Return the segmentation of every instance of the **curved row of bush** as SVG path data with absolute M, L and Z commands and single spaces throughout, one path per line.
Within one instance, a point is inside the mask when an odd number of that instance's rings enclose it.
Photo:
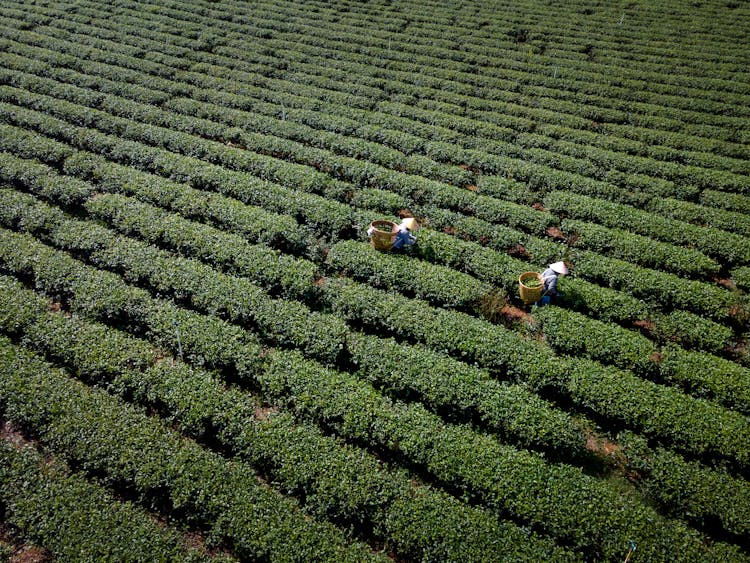
M 307 236 L 303 228 L 289 216 L 266 211 L 261 208 L 247 205 L 218 194 L 197 190 L 188 186 L 109 161 L 98 155 L 77 151 L 71 146 L 15 126 L 0 124 L 0 151 L 11 153 L 22 159 L 37 159 L 51 166 L 65 166 L 85 181 L 95 181 L 97 191 L 120 193 L 135 196 L 144 201 L 175 211 L 188 218 L 195 218 L 220 225 L 223 230 L 230 230 L 242 235 L 247 241 L 260 243 L 297 253 L 303 252 Z
M 600 322 L 557 307 L 543 307 L 534 312 L 535 328 L 541 332 L 545 340 L 556 352 L 576 357 L 587 357 L 602 363 L 630 370 L 643 376 L 677 384 L 693 396 L 713 398 L 730 408 L 745 413 L 750 413 L 750 370 L 730 361 L 703 353 L 691 352 L 674 345 L 659 346 L 642 335 L 611 324 Z M 663 324 L 674 323 L 679 331 L 683 326 L 689 327 L 689 319 L 666 317 Z M 654 331 L 658 336 L 663 330 L 658 324 Z
M 491 289 L 490 285 L 479 281 L 472 276 L 444 267 L 421 261 L 405 255 L 400 256 L 379 252 L 367 244 L 355 241 L 342 241 L 332 246 L 327 254 L 326 263 L 334 271 L 375 286 L 391 289 L 443 306 L 462 309 L 472 309 Z
M 544 206 L 553 213 L 586 221 L 592 221 L 611 228 L 620 228 L 658 240 L 694 248 L 729 265 L 746 265 L 750 259 L 750 241 L 745 237 L 710 227 L 703 227 L 663 217 L 657 213 L 644 211 L 628 206 L 566 191 L 557 191 L 545 195 Z
M 44 301 L 14 282 L 0 279 L 0 298 L 3 324 L 24 324 L 22 335 L 26 344 L 69 366 L 79 378 L 99 384 L 106 380 L 117 394 L 158 409 L 181 427 L 181 431 L 198 438 L 215 436 L 236 454 L 268 474 L 288 491 L 303 497 L 306 510 L 325 518 L 354 525 L 361 531 L 371 529 L 374 536 L 401 555 L 423 560 L 467 557 L 480 560 L 489 551 L 501 548 L 506 556 L 519 559 L 552 557 L 567 560 L 571 555 L 553 547 L 552 543 L 529 534 L 478 509 L 469 507 L 436 490 L 411 483 L 405 471 L 387 468 L 360 450 L 346 446 L 286 414 L 265 408 L 245 393 L 225 388 L 213 375 L 174 361 L 160 360 L 157 364 L 150 344 L 103 326 L 46 312 L 29 310 L 38 302 L 37 310 L 44 307 Z M 91 347 L 91 342 L 99 342 L 98 349 L 107 349 L 105 357 Z
M 641 487 L 669 514 L 679 517 L 684 517 L 707 529 L 711 529 L 717 521 L 726 530 L 738 538 L 746 537 L 750 529 L 750 485 L 746 480 L 735 477 L 721 468 L 706 472 L 704 466 L 694 461 L 689 461 L 664 448 L 650 448 L 644 439 L 627 431 L 617 435 L 617 441 L 622 448 L 628 470 L 637 472 Z
M 53 170 L 34 161 L 0 152 L 3 168 L 0 177 L 7 181 L 21 183 L 39 195 L 64 204 L 86 206 L 89 212 L 112 222 L 123 232 L 139 232 L 150 240 L 158 241 L 187 253 L 211 257 L 213 261 L 228 264 L 235 263 L 236 267 L 250 273 L 268 289 L 281 288 L 287 295 L 303 296 L 316 277 L 316 267 L 310 263 L 272 251 L 264 245 L 249 245 L 246 239 L 259 238 L 282 239 L 287 238 L 281 229 L 290 224 L 288 220 L 275 221 L 276 215 L 267 216 L 262 210 L 247 209 L 247 214 L 240 215 L 245 208 L 229 208 L 230 213 L 235 209 L 239 212 L 223 220 L 230 221 L 239 216 L 247 220 L 260 217 L 265 220 L 271 233 L 264 231 L 265 223 L 256 224 L 254 230 L 242 229 L 243 236 L 233 235 L 213 227 L 194 222 L 118 194 L 95 194 L 96 188 L 67 176 L 60 176 Z M 149 199 L 162 200 L 154 195 L 172 199 L 173 206 L 203 217 L 198 211 L 217 201 L 210 198 L 201 199 L 200 192 L 189 190 L 188 197 L 174 204 L 178 194 L 158 192 L 156 187 L 140 184 L 140 188 L 132 190 L 139 195 L 145 192 Z M 135 180 L 150 180 L 145 174 L 127 174 L 124 167 L 119 167 L 121 183 L 107 183 L 107 188 L 130 187 Z M 91 166 L 103 165 L 106 172 L 112 171 L 104 159 L 97 159 L 92 155 L 79 155 L 75 162 L 83 161 Z M 234 253 L 232 258 L 227 254 L 231 249 Z M 70 198 L 65 195 L 66 189 L 70 191 Z
M 85 202 L 84 207 L 91 217 L 104 223 L 109 228 L 129 236 L 134 236 L 146 242 L 163 246 L 181 255 L 196 258 L 219 267 L 223 270 L 243 276 L 247 276 L 269 293 L 281 293 L 284 297 L 303 300 L 310 292 L 317 275 L 317 266 L 309 261 L 272 251 L 264 245 L 251 245 L 241 236 L 229 234 L 219 229 L 189 220 L 137 200 L 116 194 L 101 194 Z
M 58 209 L 50 207 L 29 196 L 6 191 L 2 197 L 15 202 L 0 217 L 5 227 L 18 228 L 49 240 L 56 246 L 83 256 L 99 267 L 123 273 L 127 280 L 147 285 L 151 291 L 169 295 L 196 308 L 231 320 L 236 323 L 257 326 L 269 341 L 278 345 L 299 346 L 308 353 L 327 362 L 334 362 L 342 351 L 347 330 L 345 323 L 334 316 L 315 312 L 298 302 L 270 298 L 263 290 L 245 278 L 235 277 L 220 273 L 194 260 L 177 257 L 139 241 L 119 236 L 93 222 L 68 219 Z
M 61 560 L 94 559 L 106 560 L 213 561 L 235 561 L 227 556 L 209 556 L 187 547 L 186 540 L 172 528 L 161 528 L 148 513 L 128 502 L 118 501 L 109 491 L 73 472 L 60 460 L 44 456 L 29 444 L 17 445 L 0 440 L 0 496 L 4 509 L 4 522 L 16 526 L 27 537 L 32 538 Z M 10 345 L 2 338 L 0 345 L 3 349 Z
M 712 208 L 708 205 L 700 205 L 695 203 L 677 200 L 673 198 L 653 198 L 648 207 L 648 211 L 677 220 L 701 226 L 705 226 L 730 232 L 745 237 L 750 237 L 750 220 L 746 213 Z
M 333 413 L 351 412 L 343 420 L 347 425 L 338 428 L 350 437 L 360 423 L 366 422 L 369 434 L 382 426 L 370 426 L 374 420 L 382 419 L 382 423 L 386 423 L 388 413 L 396 418 L 380 430 L 387 434 L 394 431 L 406 433 L 405 437 L 412 436 L 411 441 L 422 435 L 443 438 L 439 442 L 435 441 L 433 445 L 450 450 L 452 443 L 459 444 L 464 440 L 470 439 L 473 434 L 467 429 L 454 436 L 444 430 L 435 434 L 443 425 L 437 418 L 418 407 L 400 408 L 386 407 L 387 403 L 372 390 L 363 387 L 350 377 L 327 370 L 314 363 L 304 360 L 294 353 L 279 352 L 267 356 L 262 374 L 262 382 L 265 392 L 279 401 L 292 401 L 298 410 L 321 409 L 333 409 L 325 418 L 328 426 L 337 425 L 338 416 Z M 575 519 L 570 520 L 570 510 L 564 510 L 556 519 L 562 519 L 557 525 L 562 526 L 565 536 L 576 533 L 576 542 L 589 544 L 589 539 L 578 535 L 573 528 Z M 465 454 L 459 457 L 454 453 L 448 458 L 440 456 L 443 460 L 454 458 L 455 470 L 465 475 L 469 481 L 467 485 L 479 486 L 478 476 L 472 477 L 473 472 L 463 467 Z M 508 483 L 504 486 L 488 484 L 479 487 L 495 490 L 496 503 L 509 494 L 515 496 L 520 493 Z M 570 492 L 579 490 L 583 476 L 579 472 L 560 468 L 562 475 L 569 473 L 569 479 L 573 477 Z M 405 444 L 399 447 L 393 441 L 391 447 L 395 446 L 406 455 L 419 457 L 422 453 L 416 441 L 414 449 L 404 450 Z M 529 457 L 526 464 L 542 464 L 536 470 L 547 474 L 540 459 L 534 463 L 533 457 Z M 549 526 L 548 520 L 552 514 L 548 510 L 543 522 L 539 520 L 540 516 L 535 517 L 539 525 Z M 600 494 L 610 495 L 605 488 L 599 488 L 592 480 L 590 486 Z M 432 430 L 424 434 L 415 430 L 427 423 Z M 508 460 L 512 467 L 514 459 L 527 456 L 518 451 Z M 506 455 L 510 455 L 512 449 L 498 445 L 490 450 L 500 447 Z M 339 399 L 332 403 L 328 400 L 330 392 L 336 394 Z M 528 504 L 518 505 L 516 509 L 526 513 Z M 549 500 L 557 505 L 560 501 L 556 494 Z M 364 411 L 366 403 L 374 401 L 373 407 Z M 390 430 L 393 424 L 403 419 L 403 423 Z M 621 525 L 630 526 L 636 524 L 624 520 Z M 606 534 L 611 535 L 611 523 L 606 528 Z M 507 471 L 503 479 L 510 478 Z M 549 477 L 556 480 L 562 477 L 552 477 L 553 473 Z M 605 533 L 604 527 L 597 534 Z M 484 440 L 486 446 L 492 443 Z M 452 442 L 460 436 L 461 440 Z M 607 504 L 615 500 L 608 499 Z M 541 479 L 541 474 L 534 479 Z M 478 434 L 473 440 L 479 439 Z M 441 471 L 438 466 L 434 469 Z M 597 549 L 602 548 L 595 544 Z M 621 539 L 616 544 L 625 540 Z
M 511 32 L 497 35 L 471 25 L 469 17 L 487 18 L 495 25 L 532 23 L 544 10 L 532 5 L 524 6 L 523 14 L 508 12 L 461 13 L 461 18 L 442 5 L 430 5 L 430 19 L 439 21 L 431 27 L 425 14 L 419 13 L 420 25 L 407 35 L 399 28 L 406 16 L 404 12 L 392 13 L 384 10 L 364 11 L 355 6 L 343 20 L 331 18 L 330 7 L 316 2 L 318 12 L 328 12 L 329 18 L 320 15 L 333 30 L 330 42 L 350 57 L 365 53 L 387 58 L 392 61 L 417 61 L 433 71 L 435 67 L 466 67 L 454 64 L 470 57 L 477 65 L 481 59 L 487 65 L 498 57 L 502 62 L 500 69 L 517 68 L 513 63 L 528 61 L 530 68 L 535 70 L 539 63 L 534 64 L 519 50 Z M 578 87 L 590 91 L 597 91 L 584 82 L 597 75 L 585 72 L 592 66 L 614 77 L 610 86 L 614 92 L 628 87 L 646 89 L 647 95 L 659 99 L 659 94 L 672 91 L 664 84 L 679 83 L 684 88 L 690 88 L 691 97 L 701 97 L 701 93 L 709 99 L 724 100 L 706 89 L 704 82 L 681 75 L 665 77 L 657 71 L 648 74 L 649 81 L 637 72 L 637 78 L 623 78 L 623 74 L 636 74 L 621 66 L 610 67 L 609 56 L 607 62 L 570 60 L 570 55 L 575 52 L 569 45 L 570 37 L 565 36 L 566 41 L 560 43 L 560 54 L 575 70 L 583 71 Z M 314 29 L 319 20 L 310 18 L 299 6 L 274 3 L 259 3 L 261 14 L 249 13 L 246 7 L 233 3 L 232 8 L 243 14 L 245 23 L 260 21 L 268 28 L 280 31 L 289 29 L 292 23 Z M 159 2 L 170 21 L 180 17 L 190 21 L 207 21 L 227 31 L 237 28 L 223 21 L 224 13 L 220 7 L 210 14 L 194 14 L 173 3 Z M 363 42 L 363 47 L 356 50 L 350 46 L 354 36 L 368 25 L 381 24 Z M 460 49 L 456 47 L 456 42 L 442 35 L 448 26 L 466 35 Z M 590 29 L 586 24 L 586 31 L 595 37 L 572 38 L 573 42 L 595 41 L 602 32 L 600 28 Z M 571 21 L 563 15 L 543 13 L 554 22 L 557 16 L 568 26 L 582 27 L 583 21 Z M 504 74 L 497 69 L 474 77 L 475 81 L 487 80 Z M 478 33 L 484 38 L 491 36 L 494 40 L 491 47 L 475 38 Z M 387 37 L 394 37 L 394 50 L 388 50 L 383 47 Z M 738 89 L 724 80 L 719 82 L 727 89 Z M 622 92 L 628 99 L 642 100 L 631 93 Z M 681 105 L 693 110 L 688 100 L 683 99 Z M 381 29 L 391 20 L 396 28 Z M 484 20 L 484 26 L 490 25 L 490 21 Z M 550 29 L 550 36 L 558 35 Z M 310 46 L 320 44 L 309 41 Z M 614 51 L 621 57 L 622 52 Z M 645 47 L 640 44 L 635 49 Z
M 687 277 L 711 278 L 719 273 L 720 265 L 714 260 L 695 250 L 658 242 L 648 237 L 634 234 L 621 228 L 608 228 L 593 223 L 571 219 L 564 219 L 560 224 L 560 228 L 568 235 L 572 248 L 581 248 L 610 257 L 620 259 L 647 268 L 669 272 Z
M 77 126 L 43 113 L 0 102 L 4 120 L 20 127 L 30 128 L 45 135 L 67 142 L 76 148 L 92 152 L 121 163 L 159 173 L 179 182 L 187 182 L 199 189 L 208 189 L 239 200 L 244 203 L 259 206 L 268 211 L 286 214 L 302 223 L 329 233 L 334 238 L 340 233 L 351 229 L 356 220 L 350 207 L 318 195 L 295 191 L 257 178 L 247 173 L 236 173 L 191 157 L 177 155 L 168 151 Z M 0 85 L 0 98 L 7 100 L 6 96 L 28 98 L 24 91 L 16 90 L 11 92 Z M 58 101 L 56 105 L 61 108 L 67 103 Z
M 703 190 L 700 195 L 700 203 L 709 207 L 713 207 L 746 214 L 750 212 L 750 197 L 739 194 L 732 194 L 715 190 Z
M 341 533 L 331 525 L 312 521 L 303 514 L 295 503 L 258 483 L 257 476 L 244 465 L 231 463 L 179 436 L 166 425 L 111 397 L 102 391 L 89 389 L 20 348 L 13 346 L 5 339 L 0 356 L 0 402 L 8 419 L 19 427 L 32 429 L 40 441 L 54 453 L 83 467 L 87 472 L 101 476 L 113 484 L 124 483 L 148 501 L 176 515 L 183 514 L 190 523 L 207 527 L 213 542 L 226 541 L 239 558 L 265 557 L 286 560 L 291 553 L 303 558 L 336 561 L 384 560 L 360 544 L 347 545 Z
M 580 406 L 607 420 L 618 421 L 647 435 L 695 455 L 718 456 L 733 460 L 743 466 L 750 462 L 750 450 L 740 436 L 748 431 L 746 417 L 705 401 L 687 396 L 676 390 L 643 380 L 627 372 L 598 364 L 584 359 L 568 359 L 555 356 L 550 348 L 503 328 L 458 312 L 435 309 L 424 303 L 363 286 L 344 279 L 331 279 L 322 286 L 324 302 L 337 314 L 351 323 L 357 323 L 371 330 L 390 330 L 403 337 L 419 341 L 436 350 L 440 350 L 486 367 L 496 374 L 504 374 L 526 382 L 534 388 L 554 388 Z
M 36 204 L 32 197 L 5 190 L 2 194 L 11 205 L 5 213 L 0 214 L 0 221 L 9 226 L 20 225 L 22 229 L 36 230 L 31 219 L 44 225 L 39 232 L 46 233 L 50 230 L 48 236 L 62 245 L 71 247 L 88 256 L 88 244 L 81 239 L 71 243 L 68 239 L 71 233 L 74 237 L 78 232 L 77 228 L 63 226 L 61 216 L 49 207 Z M 485 411 L 484 417 L 490 416 L 495 426 L 506 429 L 509 420 L 513 428 L 528 427 L 528 436 L 533 437 L 524 445 L 533 445 L 542 442 L 545 448 L 551 445 L 545 442 L 547 435 L 550 430 L 543 421 L 538 424 L 531 418 L 521 418 L 514 421 L 518 417 L 499 416 L 496 411 L 490 415 Z M 95 240 L 103 248 L 110 244 L 109 252 L 129 248 L 117 242 L 113 242 L 113 237 L 105 231 L 96 231 L 85 236 L 85 240 Z M 175 267 L 168 267 L 159 253 L 153 253 L 148 261 L 152 264 L 146 268 L 150 272 L 161 269 L 171 272 L 168 277 L 181 273 L 186 275 L 187 270 Z M 126 268 L 126 275 L 131 275 L 137 269 L 140 273 L 144 269 L 139 267 L 134 270 L 132 265 Z M 171 282 L 174 287 L 182 288 L 178 296 L 184 291 L 186 280 L 181 283 Z M 240 313 L 238 307 L 227 316 L 234 321 Z M 539 402 L 533 401 L 531 397 L 527 397 L 523 409 L 527 409 L 530 401 L 537 407 Z M 93 202 L 95 207 L 106 195 L 86 203 L 89 208 Z M 334 346 L 331 352 L 337 354 L 344 345 L 340 343 L 337 350 Z M 152 273 L 148 279 L 153 283 L 159 276 Z M 221 306 L 215 306 L 208 311 L 222 310 Z M 102 257 L 93 259 L 101 264 Z M 570 447 L 570 441 L 566 438 L 566 447 Z M 265 337 L 273 338 L 274 331 Z M 110 262 L 105 260 L 104 264 L 111 266 Z M 493 397 L 497 398 L 497 394 L 493 392 Z M 197 297 L 198 302 L 203 298 Z M 138 256 L 145 256 L 139 252 Z M 550 415 L 553 419 L 556 415 Z
M 144 290 L 126 285 L 118 276 L 84 265 L 63 253 L 52 249 L 27 236 L 4 231 L 0 253 L 5 269 L 17 276 L 33 280 L 35 285 L 53 297 L 68 303 L 72 310 L 90 317 L 131 327 L 138 334 L 146 334 L 150 340 L 188 359 L 193 363 L 221 370 L 233 370 L 243 379 L 255 377 L 259 370 L 258 363 L 261 353 L 257 340 L 238 327 L 216 318 L 178 308 L 169 302 L 153 298 Z M 559 414 L 551 413 L 540 421 L 523 410 L 523 403 L 518 403 L 522 413 L 511 410 L 506 412 L 494 410 L 499 404 L 492 404 L 492 413 L 483 415 L 504 433 L 510 433 L 526 447 L 549 449 L 555 445 L 578 449 L 575 429 L 572 436 L 548 424 L 547 418 L 559 421 Z M 361 352 L 351 352 L 362 362 L 364 357 Z M 533 397 L 528 397 L 524 400 L 537 404 Z M 552 438 L 550 433 L 559 434 L 559 438 Z M 430 384 L 434 390 L 436 382 Z

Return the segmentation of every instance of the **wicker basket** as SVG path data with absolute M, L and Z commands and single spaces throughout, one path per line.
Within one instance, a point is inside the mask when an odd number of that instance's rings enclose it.
M 371 244 L 376 250 L 385 251 L 391 250 L 397 230 L 397 226 L 394 222 L 386 220 L 378 220 L 372 222 L 369 226 L 373 229 L 373 233 L 371 237 Z
M 542 276 L 536 272 L 525 272 L 519 276 L 519 289 L 521 298 L 526 305 L 539 301 L 541 299 L 544 287 Z M 538 280 L 539 284 L 538 287 L 530 287 L 526 284 L 532 280 Z

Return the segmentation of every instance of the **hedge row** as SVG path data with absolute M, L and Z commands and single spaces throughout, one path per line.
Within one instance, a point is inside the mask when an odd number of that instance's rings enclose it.
M 587 357 L 601 363 L 640 373 L 649 370 L 653 355 L 657 349 L 656 345 L 647 338 L 636 332 L 630 331 L 616 325 L 590 319 L 580 314 L 557 307 L 550 306 L 536 309 L 533 315 L 534 329 L 539 331 L 547 344 L 558 353 L 574 357 Z
M 178 155 L 170 152 L 77 126 L 45 114 L 4 103 L 0 103 L 6 121 L 67 142 L 76 148 L 97 153 L 111 160 L 166 176 L 177 182 L 188 182 L 196 188 L 216 191 L 226 196 L 235 198 L 247 204 L 259 206 L 268 211 L 289 215 L 300 222 L 330 233 L 334 237 L 345 231 L 350 231 L 356 220 L 350 207 L 317 195 L 295 191 L 257 178 L 247 173 L 237 173 L 195 158 Z M 31 94 L 0 86 L 0 99 L 28 100 Z M 59 108 L 66 107 L 67 102 L 50 99 L 38 98 L 44 110 L 48 111 L 51 104 Z
M 76 151 L 68 145 L 35 134 L 20 128 L 0 123 L 0 151 L 13 153 L 24 159 L 37 159 L 51 165 L 59 164 Z
M 4 521 L 17 527 L 23 534 L 46 548 L 57 558 L 63 560 L 80 560 L 203 561 L 235 561 L 227 556 L 211 557 L 187 546 L 184 538 L 172 528 L 161 528 L 147 512 L 129 502 L 118 501 L 111 493 L 99 485 L 71 472 L 60 460 L 44 456 L 30 445 L 12 445 L 2 440 L 0 444 L 0 498 L 4 507 Z M 2 348 L 9 346 L 6 340 Z
M 576 274 L 592 282 L 623 291 L 635 298 L 645 301 L 651 306 L 669 312 L 675 308 L 699 314 L 719 322 L 729 322 L 733 319 L 741 319 L 748 306 L 744 299 L 720 286 L 694 280 L 689 280 L 672 274 L 635 266 L 626 261 L 610 258 L 603 261 L 601 255 L 587 251 L 578 251 L 571 259 L 574 263 Z
M 512 453 L 509 470 L 491 471 L 491 481 L 485 481 L 486 468 L 499 463 L 501 459 L 499 448 L 509 456 L 514 450 L 458 427 L 447 426 L 435 417 L 416 407 L 384 411 L 385 402 L 372 390 L 368 391 L 352 379 L 302 359 L 296 353 L 279 351 L 266 356 L 266 365 L 263 376 L 267 382 L 266 392 L 280 400 L 291 401 L 301 411 L 338 428 L 351 437 L 353 432 L 364 432 L 373 440 L 384 431 L 383 440 L 393 431 L 405 432 L 404 438 L 396 439 L 397 433 L 383 442 L 383 446 L 401 444 L 398 450 L 434 470 L 447 482 L 456 483 L 459 476 L 466 481 L 467 490 L 477 489 L 493 503 L 507 503 L 506 495 L 521 495 L 511 506 L 533 520 L 544 529 L 554 528 L 553 534 L 573 538 L 595 550 L 603 550 L 601 539 L 591 540 L 591 528 L 588 535 L 578 532 L 580 506 L 590 506 L 597 515 L 602 507 L 613 507 L 617 502 L 609 489 L 585 478 L 580 472 L 559 465 L 551 473 L 567 475 L 571 482 L 560 489 L 542 484 L 542 475 L 548 475 L 552 467 L 521 452 Z M 622 522 L 623 534 L 632 536 L 631 527 L 656 516 L 625 518 L 621 507 L 602 520 L 586 518 L 597 536 L 612 537 L 614 521 Z M 49 270 L 47 262 L 36 252 L 27 258 L 19 255 L 19 248 L 26 253 L 17 240 L 12 240 L 12 247 L 3 250 L 3 263 L 16 262 L 12 270 L 38 269 L 38 274 Z M 648 544 L 657 550 L 675 550 L 675 544 L 693 543 L 678 524 L 666 524 L 659 528 L 658 537 Z M 565 498 L 582 494 L 588 499 L 593 494 L 607 496 L 599 503 L 573 502 L 577 508 L 562 509 L 560 494 Z M 471 436 L 483 442 L 451 454 L 450 448 L 466 442 Z M 612 538 L 612 552 L 616 554 L 625 538 Z M 368 397 L 371 403 L 370 415 L 364 416 L 364 405 L 361 401 Z M 468 468 L 466 456 L 482 453 Z M 664 531 L 667 527 L 677 535 L 672 539 L 665 539 Z M 528 480 L 529 487 L 518 487 L 518 479 Z M 388 417 L 403 412 L 402 417 L 387 423 Z M 443 464 L 451 458 L 453 470 Z M 641 534 L 651 534 L 650 524 Z M 582 479 L 591 485 L 582 489 Z M 417 430 L 428 424 L 431 430 Z M 534 502 L 525 502 L 531 499 L 525 495 L 534 496 Z M 549 500 L 540 504 L 540 496 Z M 394 426 L 396 420 L 402 420 L 401 424 Z M 496 482 L 501 478 L 507 485 Z M 519 466 L 520 458 L 527 460 Z M 382 421 L 373 427 L 374 420 Z M 419 446 L 429 439 L 424 448 Z M 628 510 L 635 509 L 627 503 Z
M 291 554 L 306 559 L 340 561 L 385 560 L 361 544 L 347 545 L 341 533 L 330 525 L 312 521 L 300 512 L 295 503 L 258 483 L 257 476 L 243 465 L 229 462 L 178 436 L 164 424 L 113 398 L 101 391 L 89 389 L 25 351 L 3 340 L 0 355 L 0 402 L 8 420 L 18 427 L 31 429 L 44 445 L 92 474 L 99 475 L 111 484 L 126 484 L 146 502 L 186 519 L 188 523 L 207 527 L 212 545 L 225 541 L 238 558 L 266 558 L 288 560 Z
M 736 363 L 704 353 L 689 351 L 672 344 L 660 346 L 638 333 L 610 324 L 590 319 L 579 314 L 556 307 L 543 307 L 534 312 L 534 328 L 541 332 L 544 339 L 556 352 L 576 357 L 588 357 L 598 362 L 633 371 L 642 376 L 678 385 L 692 395 L 716 400 L 730 408 L 746 413 L 750 412 L 750 371 Z M 664 317 L 655 323 L 654 334 L 658 337 L 664 337 L 668 326 L 676 331 L 683 326 L 689 327 L 690 320 L 677 312 L 674 317 Z M 706 331 L 705 336 L 710 339 L 710 332 Z
M 648 211 L 677 220 L 701 226 L 724 230 L 745 237 L 750 237 L 750 218 L 744 213 L 713 208 L 707 205 L 701 205 L 690 202 L 676 200 L 672 198 L 656 198 L 648 205 Z
M 732 330 L 703 317 L 686 311 L 673 311 L 667 315 L 653 315 L 654 326 L 650 331 L 656 339 L 663 343 L 674 342 L 685 348 L 702 350 L 714 353 L 721 353 L 733 344 L 734 336 Z
M 78 204 L 77 212 L 84 208 L 93 216 L 114 224 L 121 232 L 136 233 L 147 240 L 161 243 L 185 253 L 195 255 L 226 266 L 230 265 L 262 284 L 270 291 L 280 291 L 290 296 L 302 296 L 308 292 L 316 275 L 316 267 L 308 262 L 280 254 L 263 245 L 249 245 L 244 237 L 226 233 L 213 227 L 190 221 L 140 202 L 116 194 L 104 195 L 94 193 L 95 187 L 66 176 L 60 176 L 53 170 L 32 160 L 20 159 L 5 153 L 0 153 L 3 169 L 0 173 L 0 178 L 8 182 L 21 183 L 39 195 L 56 202 L 68 205 Z M 89 193 L 94 195 L 89 199 L 83 200 Z
M 5 227 L 17 227 L 53 242 L 57 246 L 84 256 L 99 267 L 123 273 L 127 280 L 147 285 L 152 292 L 168 294 L 201 310 L 227 318 L 234 322 L 258 327 L 265 337 L 275 344 L 298 346 L 325 362 L 334 362 L 343 348 L 347 329 L 345 323 L 333 316 L 314 312 L 298 302 L 270 298 L 264 291 L 245 278 L 232 277 L 218 272 L 194 260 L 181 258 L 138 241 L 117 236 L 110 231 L 91 222 L 68 219 L 57 209 L 42 203 L 30 196 L 5 191 L 3 198 L 15 201 L 0 217 Z
M 264 245 L 251 245 L 243 237 L 225 232 L 217 228 L 185 219 L 180 216 L 117 194 L 97 195 L 85 203 L 84 207 L 91 217 L 126 235 L 134 236 L 146 242 L 162 245 L 179 254 L 200 259 L 234 274 L 248 277 L 271 293 L 280 292 L 284 297 L 302 299 L 310 293 L 317 275 L 316 264 L 273 251 Z
M 368 244 L 355 241 L 342 241 L 332 246 L 327 255 L 326 264 L 336 272 L 365 282 L 371 285 L 395 290 L 435 304 L 453 308 L 472 309 L 478 304 L 479 300 L 491 290 L 491 286 L 471 276 L 446 267 L 431 264 L 406 255 L 387 254 L 377 251 Z
M 549 451 L 564 459 L 584 459 L 590 454 L 585 450 L 586 432 L 584 424 L 532 393 L 522 385 L 493 380 L 487 370 L 457 360 L 419 345 L 409 345 L 353 331 L 347 338 L 347 350 L 360 378 L 369 382 L 383 393 L 397 400 L 418 401 L 432 411 L 440 413 L 448 420 L 477 420 L 479 425 L 522 447 Z
M 504 374 L 525 381 L 534 388 L 554 387 L 581 407 L 591 410 L 598 416 L 619 422 L 695 455 L 716 455 L 733 460 L 744 466 L 750 461 L 750 448 L 740 437 L 748 431 L 746 418 L 713 404 L 689 397 L 678 391 L 643 380 L 628 372 L 600 365 L 588 360 L 555 357 L 551 349 L 503 328 L 469 316 L 463 313 L 435 309 L 424 303 L 390 294 L 343 279 L 327 280 L 322 287 L 324 301 L 339 317 L 376 331 L 383 330 L 394 331 L 402 337 L 425 343 L 429 347 L 479 364 L 498 374 Z
M 744 289 L 745 291 L 750 290 L 750 267 L 738 267 L 731 271 L 732 279 L 737 287 Z
M 98 190 L 135 196 L 144 201 L 170 209 L 186 217 L 209 222 L 241 235 L 251 242 L 259 242 L 297 253 L 303 251 L 306 233 L 291 217 L 265 211 L 217 194 L 196 190 L 188 186 L 111 162 L 97 155 L 76 151 L 69 146 L 23 129 L 2 124 L 2 150 L 24 159 L 37 159 L 51 165 L 61 165 L 85 181 L 94 182 Z M 24 150 L 31 145 L 32 150 Z
M 691 278 L 711 278 L 719 273 L 720 265 L 714 260 L 705 256 L 702 252 L 659 242 L 620 228 L 609 228 L 580 220 L 564 219 L 559 226 L 572 242 L 572 247 L 584 249 L 652 269 L 669 272 Z
M 746 214 L 750 212 L 750 197 L 746 195 L 735 194 L 714 190 L 704 190 L 700 195 L 700 203 L 704 205 L 737 212 Z
M 669 514 L 686 518 L 707 529 L 712 528 L 717 521 L 726 530 L 738 538 L 746 537 L 750 529 L 750 485 L 747 480 L 733 476 L 721 468 L 710 471 L 696 461 L 689 461 L 661 447 L 650 448 L 644 439 L 628 432 L 623 432 L 616 437 L 626 458 L 626 467 L 639 475 L 639 486 Z
M 323 435 L 316 429 L 272 408 L 265 408 L 244 392 L 225 389 L 215 376 L 175 361 L 161 361 L 155 364 L 153 350 L 148 343 L 103 326 L 59 315 L 43 313 L 24 329 L 27 344 L 66 364 L 81 378 L 100 385 L 106 381 L 109 389 L 140 404 L 157 408 L 179 426 L 181 431 L 198 438 L 217 439 L 241 458 L 249 461 L 286 490 L 303 498 L 306 510 L 322 517 L 357 527 L 360 533 L 371 529 L 376 538 L 401 555 L 421 559 L 453 559 L 462 554 L 476 560 L 501 544 L 505 553 L 518 559 L 556 556 L 569 559 L 570 555 L 554 549 L 551 544 L 475 508 L 470 508 L 442 492 L 411 483 L 407 474 L 401 470 L 389 469 L 367 454 Z M 40 299 L 10 280 L 0 287 L 4 313 L 25 319 L 29 313 L 16 307 L 18 299 L 23 298 L 25 307 Z M 91 342 L 101 343 L 92 349 Z
M 750 245 L 747 238 L 736 234 L 709 227 L 702 227 L 663 217 L 656 213 L 639 210 L 625 205 L 604 201 L 565 191 L 558 191 L 547 194 L 544 200 L 545 207 L 553 213 L 587 221 L 592 221 L 611 228 L 619 228 L 662 241 L 694 248 L 729 265 L 744 265 L 750 261 Z

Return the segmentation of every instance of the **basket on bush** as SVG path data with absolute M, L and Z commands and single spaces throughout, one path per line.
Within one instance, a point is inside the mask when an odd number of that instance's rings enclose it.
M 370 226 L 372 230 L 371 240 L 371 244 L 376 250 L 385 251 L 391 250 L 397 231 L 397 226 L 394 222 L 386 220 L 376 220 L 371 223 Z
M 519 290 L 521 298 L 526 305 L 539 301 L 541 299 L 544 287 L 544 283 L 541 274 L 534 272 L 525 272 L 519 276 Z

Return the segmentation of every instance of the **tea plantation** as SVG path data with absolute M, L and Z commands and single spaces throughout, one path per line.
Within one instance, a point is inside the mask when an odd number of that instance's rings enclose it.
M 0 7 L 0 560 L 19 561 L 485 561 L 750 562 L 750 7 L 738 1 L 359 0 L 5 0 Z M 571 267 L 551 305 L 525 304 L 519 297 L 519 276 L 560 260 Z M 378 252 L 367 241 L 371 221 L 417 218 L 417 243 L 403 252 Z

